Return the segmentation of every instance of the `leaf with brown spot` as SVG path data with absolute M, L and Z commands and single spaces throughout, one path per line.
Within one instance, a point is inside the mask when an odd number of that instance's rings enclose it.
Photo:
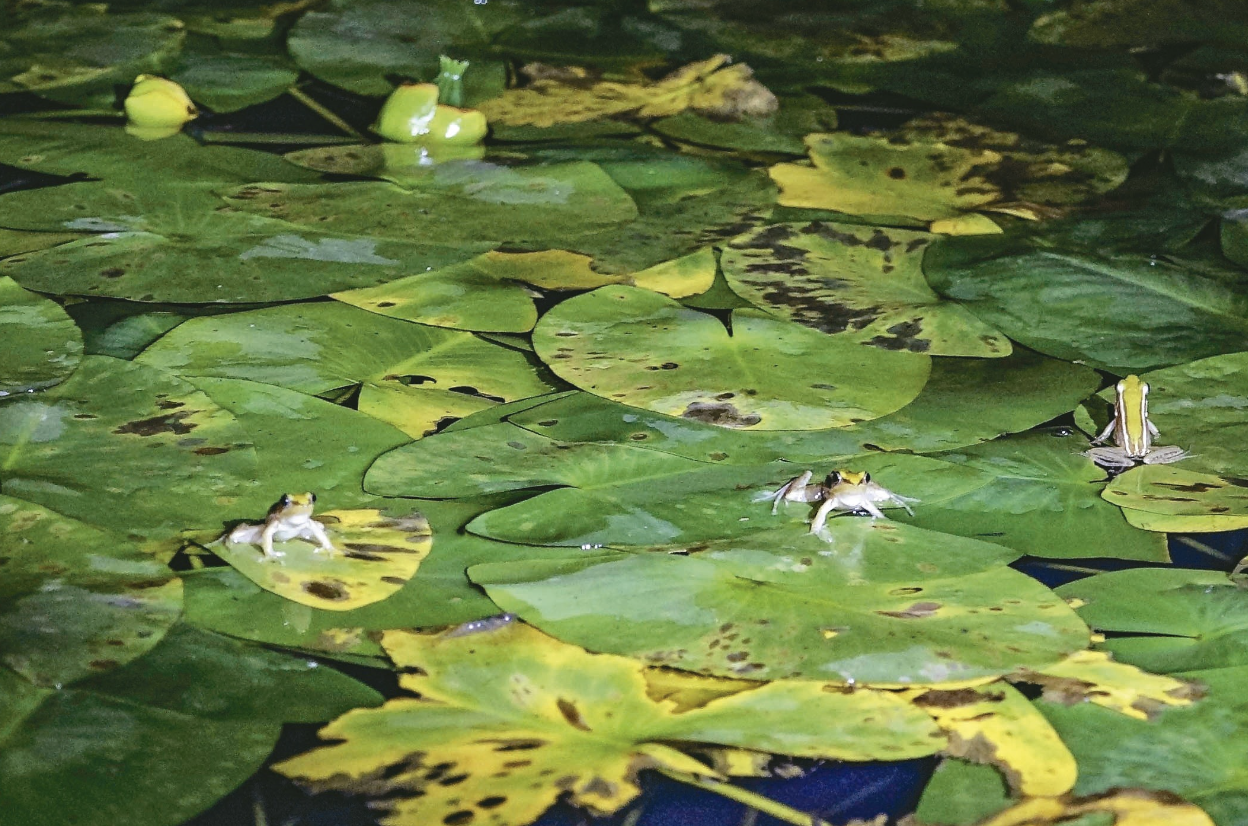
M 1197 684 L 1167 676 L 1152 674 L 1128 664 L 1115 662 L 1104 651 L 1080 651 L 1058 663 L 1019 675 L 1019 681 L 1038 684 L 1044 688 L 1043 699 L 1068 705 L 1084 702 L 1090 702 L 1138 719 L 1150 719 L 1165 707 L 1186 706 L 1203 696 L 1203 689 Z
M 322 730 L 322 738 L 338 742 L 278 764 L 277 770 L 314 790 L 338 790 L 375 797 L 393 826 L 470 822 L 474 826 L 521 826 L 534 820 L 561 795 L 596 814 L 610 814 L 637 796 L 636 774 L 641 768 L 664 767 L 705 776 L 716 773 L 666 743 L 725 746 L 801 756 L 856 760 L 891 759 L 929 755 L 943 746 L 943 738 L 926 715 L 886 692 L 827 693 L 819 683 L 783 681 L 729 692 L 694 709 L 677 711 L 674 703 L 648 697 L 645 666 L 629 658 L 590 654 L 517 622 L 492 631 L 466 636 L 389 631 L 382 642 L 397 665 L 408 670 L 399 683 L 423 698 L 400 697 L 379 708 L 351 711 Z
M 1219 519 L 1248 518 L 1248 480 L 1223 478 L 1212 474 L 1198 472 L 1174 465 L 1141 465 L 1117 476 L 1101 492 L 1104 499 L 1124 509 L 1172 517 L 1188 517 L 1185 523 L 1190 525 L 1208 517 L 1215 517 L 1215 528 Z
M 428 521 L 416 511 L 404 516 L 388 516 L 375 508 L 319 512 L 313 517 L 324 525 L 336 552 L 323 551 L 313 542 L 300 539 L 274 543 L 274 550 L 285 555 L 265 560 L 260 546 L 246 543 L 230 543 L 222 539 L 208 547 L 259 586 L 294 602 L 325 610 L 347 611 L 383 600 L 395 593 L 411 579 L 433 546 Z
M 888 350 L 901 350 L 947 356 L 1006 357 L 1013 349 L 1008 339 L 957 304 L 940 298 L 928 286 L 921 267 L 923 252 L 933 236 L 922 232 L 817 221 L 774 225 L 734 238 L 725 249 L 720 264 L 733 291 L 762 309 L 820 331 Z

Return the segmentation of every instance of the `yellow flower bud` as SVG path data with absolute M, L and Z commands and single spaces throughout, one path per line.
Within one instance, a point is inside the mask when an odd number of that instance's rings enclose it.
M 185 91 L 179 84 L 164 78 L 145 74 L 136 77 L 134 85 L 123 103 L 128 120 L 127 131 L 139 137 L 150 139 L 170 136 L 177 133 L 183 125 L 198 116 L 198 110 Z
M 430 122 L 434 117 L 438 96 L 438 86 L 430 83 L 400 85 L 386 100 L 372 128 L 374 132 L 387 140 L 403 143 L 423 142 L 428 139 Z

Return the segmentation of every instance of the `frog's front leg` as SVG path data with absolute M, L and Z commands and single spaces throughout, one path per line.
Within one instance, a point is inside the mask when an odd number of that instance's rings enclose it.
M 263 558 L 267 559 L 272 558 L 279 558 L 285 555 L 284 551 L 275 550 L 273 547 L 274 536 L 280 526 L 277 521 L 271 521 L 266 523 L 260 537 L 260 542 Z
M 839 502 L 836 497 L 825 499 L 816 512 L 811 522 L 810 529 L 810 533 L 817 533 L 823 530 L 829 515 Z
M 1188 451 L 1178 446 L 1163 446 L 1152 449 L 1143 459 L 1144 464 L 1152 465 L 1157 464 L 1166 464 L 1176 462 L 1188 457 L 1189 455 Z
M 1108 440 L 1114 431 L 1118 423 L 1117 416 L 1111 418 L 1109 423 L 1095 438 L 1091 440 L 1091 445 L 1098 445 L 1102 444 Z
M 337 550 L 332 544 L 322 523 L 315 520 L 309 520 L 301 532 L 301 538 L 317 542 L 320 550 L 336 554 Z
M 1119 469 L 1124 469 L 1132 467 L 1136 464 L 1136 460 L 1128 455 L 1126 451 L 1118 447 L 1095 447 L 1083 452 L 1082 455 L 1092 459 L 1095 463 L 1104 467 Z
M 887 500 L 904 509 L 910 516 L 914 515 L 914 510 L 910 507 L 911 503 L 916 503 L 922 500 L 903 496 L 890 492 Z
M 864 499 L 858 504 L 858 508 L 866 511 L 870 515 L 872 519 L 885 519 L 887 518 L 883 512 L 873 503 Z

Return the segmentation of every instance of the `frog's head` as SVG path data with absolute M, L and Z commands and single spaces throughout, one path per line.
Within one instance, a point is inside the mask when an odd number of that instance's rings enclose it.
M 295 494 L 285 493 L 271 509 L 269 513 L 278 514 L 282 516 L 308 515 L 312 514 L 316 499 L 316 495 L 310 492 Z
M 825 484 L 829 488 L 841 485 L 852 487 L 862 485 L 870 482 L 870 474 L 867 472 L 858 472 L 843 470 L 835 470 L 828 474 Z

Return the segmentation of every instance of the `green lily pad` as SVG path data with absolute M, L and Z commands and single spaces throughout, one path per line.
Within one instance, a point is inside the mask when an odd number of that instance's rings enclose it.
M 815 221 L 805 224 L 777 224 L 735 238 L 724 251 L 720 264 L 733 291 L 764 310 L 825 333 L 841 335 L 855 341 L 888 350 L 905 350 L 932 355 L 998 357 L 1010 355 L 1012 345 L 1004 336 L 959 305 L 939 298 L 928 286 L 921 267 L 923 251 L 933 237 L 927 233 Z
M 652 663 L 721 676 L 756 679 L 799 678 L 883 684 L 936 683 L 985 677 L 1050 663 L 1087 646 L 1088 630 L 1062 601 L 1032 579 L 1000 565 L 1014 553 L 989 544 L 889 522 L 847 518 L 829 522 L 829 539 L 804 534 L 793 526 L 701 546 L 688 556 L 646 553 L 584 552 L 563 561 L 476 565 L 468 571 L 496 603 L 542 629 L 593 650 L 638 657 Z
M 383 797 L 388 820 L 396 823 L 439 822 L 481 813 L 483 821 L 522 823 L 536 818 L 566 792 L 575 803 L 605 814 L 617 810 L 639 793 L 634 774 L 643 765 L 706 776 L 708 769 L 666 744 L 673 742 L 738 746 L 787 754 L 856 760 L 931 754 L 944 739 L 922 712 L 884 692 L 858 691 L 839 695 L 813 683 L 783 682 L 738 692 L 677 714 L 672 703 L 649 698 L 642 664 L 620 657 L 596 656 L 515 623 L 498 630 L 470 636 L 423 635 L 402 631 L 386 632 L 383 643 L 398 665 L 411 670 L 400 678 L 402 686 L 423 698 L 398 697 L 379 709 L 351 712 L 321 731 L 323 736 L 339 742 L 280 763 L 276 769 L 312 790 L 350 790 Z M 506 820 L 491 813 L 506 803 Z M 510 751 L 523 747 L 524 759 L 518 762 Z M 811 714 L 829 723 L 812 728 Z M 432 782 L 441 778 L 458 778 L 452 783 Z
M 82 336 L 72 319 L 54 302 L 22 289 L 10 278 L 0 276 L 0 398 L 51 386 L 60 383 L 78 366 L 83 350 Z
M 7 496 L 0 496 L 0 555 L 4 560 L 5 574 L 0 589 L 0 663 L 37 685 L 57 688 L 88 676 L 118 667 L 148 652 L 177 620 L 182 609 L 182 584 L 167 568 L 142 555 L 130 542 L 42 508 Z
M 355 707 L 376 705 L 379 695 L 359 682 L 320 664 L 182 626 L 176 626 L 152 652 L 126 666 L 62 690 L 38 689 L 0 668 L 0 704 L 9 712 L 4 736 L 0 740 L 0 803 L 7 815 L 29 824 L 50 823 L 47 803 L 68 787 L 75 793 L 58 804 L 55 819 L 69 818 L 83 826 L 106 826 L 118 823 L 159 826 L 188 819 L 227 794 L 258 770 L 275 745 L 283 722 L 319 722 Z M 50 749 L 48 743 L 74 744 L 73 748 Z
M 214 317 L 192 319 L 176 328 L 139 356 L 137 361 L 187 376 L 247 379 L 312 394 L 333 395 L 360 385 L 377 387 L 437 406 L 445 396 L 475 409 L 491 406 L 491 398 L 507 400 L 540 394 L 548 389 L 522 354 L 480 340 L 468 333 L 398 321 L 336 302 L 285 306 Z
M 760 464 L 782 458 L 794 462 L 830 462 L 837 457 L 878 450 L 928 453 L 960 447 L 1031 428 L 1067 412 L 1100 385 L 1100 375 L 1091 369 L 1017 349 L 1005 359 L 934 359 L 930 379 L 914 402 L 884 417 L 844 428 L 797 432 L 730 431 L 690 419 L 676 418 L 631 407 L 585 393 L 574 393 L 507 416 L 508 420 L 527 429 L 567 442 L 625 441 L 634 446 L 660 450 L 698 460 L 739 464 Z
M 34 397 L 16 399 L 0 406 L 0 463 L 5 469 L 0 492 L 33 502 L 91 525 L 112 529 L 126 536 L 168 537 L 187 529 L 217 527 L 230 516 L 229 505 L 259 474 L 256 455 L 248 436 L 237 420 L 190 384 L 148 365 L 89 355 L 67 381 Z
M 287 37 L 290 53 L 299 66 L 322 80 L 362 95 L 384 96 L 394 88 L 393 76 L 425 81 L 437 74 L 439 54 L 464 54 L 466 49 L 480 48 L 499 30 L 524 16 L 525 8 L 512 0 L 494 0 L 490 4 L 467 5 L 449 0 L 434 0 L 416 10 L 401 0 L 336 0 L 327 6 L 302 15 Z M 469 90 L 483 86 L 501 89 L 503 74 L 476 59 L 464 77 Z M 469 100 L 481 96 L 470 91 Z
M 167 15 L 146 12 L 122 13 L 106 11 L 105 6 L 40 4 L 38 11 L 14 22 L 0 40 L 0 93 L 26 90 L 69 104 L 108 106 L 114 102 L 114 84 L 129 84 L 140 72 L 163 74 L 162 70 L 176 59 L 185 35 L 182 21 Z
M 929 376 L 930 359 L 920 354 L 887 351 L 844 341 L 746 309 L 732 314 L 731 334 L 717 318 L 685 308 L 673 300 L 638 288 L 609 286 L 563 302 L 544 316 L 533 332 L 534 349 L 558 376 L 583 389 L 647 409 L 728 427 L 770 430 L 827 428 L 877 418 L 901 407 L 916 397 Z M 874 380 L 880 375 L 890 376 L 886 384 Z
M 484 250 L 488 246 L 468 244 L 461 248 L 320 233 L 292 226 L 284 222 L 228 212 L 202 211 L 194 204 L 178 204 L 172 210 L 146 214 L 141 220 L 150 230 L 108 232 L 40 251 L 14 256 L 0 262 L 0 270 L 29 288 L 64 295 L 103 296 L 148 302 L 197 303 L 256 303 L 305 299 L 348 289 L 369 287 L 402 277 L 406 272 L 444 266 Z
M 1046 354 L 1122 373 L 1183 362 L 1211 355 L 1248 348 L 1248 292 L 1221 273 L 1205 273 L 1151 254 L 1073 254 L 1050 249 L 1021 247 L 1008 240 L 961 238 L 947 240 L 929 248 L 924 265 L 932 287 L 944 297 L 958 301 L 1014 340 Z
M 416 511 L 400 516 L 385 515 L 379 509 L 333 510 L 317 513 L 315 518 L 325 529 L 336 551 L 324 551 L 311 542 L 302 539 L 274 543 L 273 550 L 280 558 L 264 558 L 262 549 L 249 543 L 233 543 L 224 539 L 208 547 L 258 585 L 292 601 L 322 610 L 347 611 L 387 599 L 407 583 L 429 552 L 431 545 L 428 521 Z
M 370 416 L 303 393 L 269 384 L 233 379 L 198 377 L 189 380 L 214 402 L 237 418 L 255 449 L 263 473 L 247 485 L 248 491 L 236 490 L 235 517 L 262 514 L 284 492 L 315 491 L 320 508 L 346 508 L 371 506 L 376 498 L 362 492 L 362 477 L 377 456 L 410 440 L 401 431 Z
M 1132 469 L 1114 478 L 1102 493 L 1103 498 L 1122 508 L 1169 516 L 1197 517 L 1214 516 L 1230 518 L 1248 518 L 1248 480 L 1239 478 L 1227 479 L 1209 474 L 1195 472 L 1171 465 L 1144 465 Z
M 1222 0 L 1193 6 L 1174 0 L 1095 0 L 1070 9 L 1063 9 L 1044 15 L 1035 21 L 1029 33 L 1030 38 L 1043 44 L 1098 48 L 1128 47 L 1133 48 L 1156 47 L 1168 44 L 1219 41 L 1238 47 L 1248 38 L 1248 19 L 1242 6 L 1232 0 Z M 1158 25 L 1159 20 L 1165 20 L 1167 25 Z
M 193 100 L 219 113 L 228 113 L 269 101 L 286 92 L 298 79 L 298 70 L 283 56 L 258 54 L 240 54 L 202 49 L 185 49 L 176 69 L 169 78 L 182 85 Z
M 670 138 L 701 146 L 708 146 L 752 153 L 781 153 L 793 155 L 804 155 L 806 151 L 802 138 L 806 133 L 833 131 L 837 124 L 836 109 L 813 94 L 781 98 L 779 110 L 772 116 L 734 121 L 715 120 L 689 111 L 654 122 L 652 129 Z
M 1248 666 L 1184 672 L 1183 676 L 1206 684 L 1209 695 L 1191 707 L 1166 709 L 1151 721 L 1138 720 L 1086 703 L 1068 706 L 1042 701 L 1037 704 L 1077 759 L 1080 768 L 1076 794 L 1099 794 L 1112 788 L 1139 787 L 1173 793 L 1202 808 L 1218 826 L 1235 826 L 1248 820 L 1248 782 L 1241 767 L 1248 763 L 1248 707 L 1244 704 L 1242 687 L 1248 671 Z
M 321 231 L 391 240 L 431 239 L 442 245 L 495 242 L 563 244 L 569 237 L 600 230 L 634 219 L 638 211 L 631 198 L 597 165 L 583 161 L 510 167 L 481 161 L 461 161 L 435 165 L 411 188 L 371 181 L 318 184 L 254 184 L 221 193 L 234 209 Z
M 1081 617 L 1093 627 L 1113 635 L 1101 645 L 1117 658 L 1148 670 L 1165 673 L 1248 666 L 1248 608 L 1243 591 L 1222 572 L 1151 568 L 1107 572 L 1059 587 L 1058 594 L 1074 603 Z
M 472 532 L 509 542 L 559 545 L 683 543 L 765 529 L 780 523 L 808 521 L 813 507 L 793 505 L 783 515 L 771 516 L 769 502 L 756 502 L 756 495 L 778 488 L 804 468 L 783 462 L 757 466 L 717 465 L 624 444 L 562 443 L 507 423 L 439 434 L 387 453 L 374 464 L 365 480 L 367 489 L 384 495 L 449 498 L 556 485 L 566 486 L 479 516 L 468 527 Z M 880 484 L 902 495 L 930 502 L 954 497 L 988 481 L 987 475 L 924 457 L 876 454 L 847 459 L 843 467 L 869 471 Z
M 1127 524 L 1120 511 L 1101 499 L 1101 484 L 1106 472 L 1078 453 L 1088 447 L 1084 437 L 1065 428 L 1011 436 L 940 455 L 939 459 L 983 472 L 991 481 L 960 496 L 917 509 L 913 522 L 923 527 L 991 541 L 1029 555 L 1048 558 L 1106 557 L 1161 562 L 1169 560 L 1164 536 L 1140 531 Z
M 1229 259 L 1243 267 L 1248 267 L 1248 210 L 1236 210 L 1223 214 L 1220 226 L 1220 235 L 1222 252 Z
M 1242 440 L 1248 437 L 1248 427 L 1243 412 L 1248 406 L 1248 351 L 1216 356 L 1145 373 L 1141 377 L 1150 384 L 1149 416 L 1161 435 L 1154 440 L 1155 444 L 1174 444 L 1190 450 L 1193 455 L 1183 461 L 1181 468 L 1232 477 L 1248 477 L 1248 462 L 1243 458 Z M 1114 390 L 1111 386 L 1100 397 L 1112 403 Z
M 0 259 L 13 255 L 45 249 L 82 237 L 81 233 L 36 232 L 20 230 L 0 229 Z

